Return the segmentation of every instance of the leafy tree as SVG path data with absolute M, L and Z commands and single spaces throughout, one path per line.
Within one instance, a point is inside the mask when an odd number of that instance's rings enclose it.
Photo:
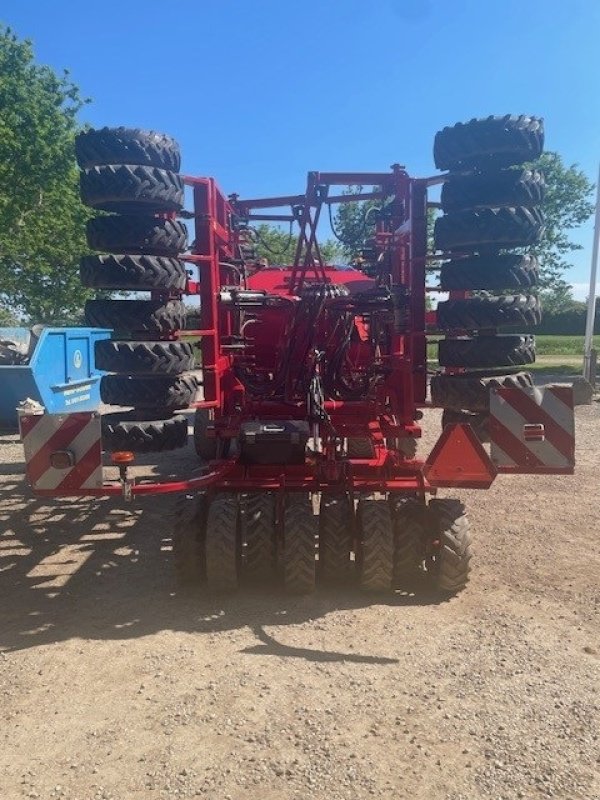
M 332 228 L 340 244 L 343 254 L 350 260 L 356 257 L 359 250 L 365 247 L 369 239 L 374 236 L 376 224 L 374 217 L 375 210 L 380 207 L 382 201 L 366 200 L 365 201 L 347 202 L 339 205 L 332 223 Z M 361 193 L 365 187 L 357 185 L 349 187 L 347 194 L 352 195 Z
M 545 152 L 534 166 L 544 172 L 546 183 L 546 195 L 544 205 L 546 224 L 545 236 L 535 250 L 539 258 L 541 267 L 541 293 L 544 306 L 556 310 L 568 308 L 573 299 L 570 285 L 562 276 L 572 265 L 569 259 L 570 254 L 583 248 L 569 238 L 571 231 L 584 223 L 593 212 L 594 206 L 591 197 L 594 186 L 576 164 L 567 167 L 557 152 Z
M 74 139 L 77 128 L 77 115 L 85 102 L 66 72 L 59 76 L 49 67 L 35 64 L 31 42 L 19 40 L 8 28 L 0 27 L 0 306 L 31 321 L 57 324 L 77 322 L 85 300 L 91 293 L 80 285 L 78 274 L 79 257 L 86 249 L 84 233 L 88 213 L 79 201 L 77 173 L 74 152 Z
M 272 225 L 262 224 L 256 227 L 256 250 L 259 258 L 264 258 L 271 264 L 291 264 L 294 259 L 298 240 L 298 236 L 292 232 L 284 230 Z M 327 240 L 319 243 L 322 257 L 326 263 L 335 263 L 342 258 L 342 253 L 335 241 Z
M 341 242 L 342 251 L 347 258 L 352 259 L 357 255 L 357 251 L 364 247 L 367 241 L 375 235 L 376 225 L 376 211 L 382 207 L 382 200 L 367 200 L 340 204 L 336 213 L 333 225 L 334 231 Z M 436 214 L 436 209 L 430 208 L 427 213 L 427 232 L 429 249 L 433 251 L 433 231 Z M 353 186 L 349 188 L 348 194 L 358 194 L 363 190 L 363 186 Z
M 21 323 L 18 317 L 8 309 L 4 308 L 0 304 L 0 327 L 12 327 L 17 326 Z

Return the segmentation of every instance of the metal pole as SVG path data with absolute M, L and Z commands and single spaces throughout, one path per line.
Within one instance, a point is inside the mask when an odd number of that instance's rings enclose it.
M 592 361 L 591 352 L 593 348 L 593 336 L 595 316 L 595 306 L 598 259 L 600 240 L 600 168 L 597 185 L 597 194 L 594 233 L 588 302 L 586 324 L 584 347 L 584 377 L 589 381 L 591 378 L 591 369 Z

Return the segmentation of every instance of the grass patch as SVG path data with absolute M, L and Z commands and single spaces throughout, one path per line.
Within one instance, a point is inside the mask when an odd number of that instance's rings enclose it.
M 537 357 L 552 356 L 570 356 L 582 362 L 583 356 L 584 340 L 584 336 L 554 335 L 535 335 Z M 437 361 L 437 343 L 438 339 L 429 339 L 428 344 L 428 359 L 432 361 Z M 593 341 L 593 346 L 600 351 L 600 335 L 595 335 Z M 566 364 L 570 363 L 571 359 L 569 359 Z
M 584 344 L 585 336 L 556 335 L 536 335 L 536 351 L 539 356 L 550 355 L 570 355 L 583 357 Z M 600 335 L 593 336 L 593 347 L 600 350 Z
M 536 335 L 536 364 L 524 366 L 523 369 L 541 374 L 571 375 L 580 374 L 583 369 L 583 358 L 584 336 Z M 437 356 L 437 339 L 428 341 L 428 368 L 433 369 L 438 369 Z M 595 335 L 594 340 L 594 347 L 600 351 L 600 335 Z

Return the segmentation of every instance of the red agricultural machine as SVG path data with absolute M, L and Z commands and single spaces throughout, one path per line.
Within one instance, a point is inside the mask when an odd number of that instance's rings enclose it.
M 471 543 L 464 507 L 457 499 L 426 499 L 441 487 L 489 488 L 498 473 L 539 472 L 571 473 L 574 465 L 573 408 L 570 389 L 554 386 L 537 389 L 522 367 L 535 359 L 531 334 L 498 334 L 498 327 L 539 323 L 539 301 L 528 293 L 538 277 L 536 257 L 525 250 L 543 236 L 543 176 L 529 166 L 543 151 L 543 125 L 538 118 L 506 116 L 471 121 L 438 132 L 434 149 L 436 166 L 449 172 L 428 179 L 412 178 L 399 164 L 384 172 L 351 173 L 310 172 L 303 194 L 256 199 L 223 194 L 214 179 L 181 176 L 178 145 L 165 135 L 124 128 L 85 131 L 77 140 L 83 202 L 105 213 L 88 221 L 89 247 L 109 254 L 84 256 L 80 272 L 84 285 L 105 291 L 150 292 L 150 299 L 95 299 L 86 304 L 87 323 L 114 330 L 114 338 L 96 344 L 96 365 L 107 372 L 101 388 L 104 403 L 133 409 L 106 414 L 22 415 L 21 424 L 31 484 L 41 495 L 82 495 L 182 493 L 173 540 L 175 562 L 182 578 L 205 581 L 210 588 L 225 590 L 278 575 L 290 593 L 309 593 L 318 581 L 337 583 L 355 580 L 364 590 L 381 591 L 401 585 L 422 571 L 441 592 L 457 593 L 468 580 Z M 160 482 L 130 477 L 136 454 L 176 449 L 188 441 L 188 408 L 195 408 L 194 443 L 203 464 L 192 474 Z M 325 264 L 316 234 L 322 211 L 355 202 L 358 251 L 351 267 Z M 257 225 L 266 222 L 297 226 L 293 262 L 274 266 L 256 255 Z M 416 458 L 424 407 L 444 408 L 442 435 L 425 459 Z M 428 384 L 427 335 L 438 337 L 438 367 Z M 199 323 L 187 320 L 182 295 L 199 295 Z M 120 480 L 104 480 L 101 448 L 119 468 Z M 449 291 L 449 298 L 427 313 L 427 292 Z M 434 244 L 428 243 L 428 215 L 431 208 L 445 212 L 435 220 Z M 428 187 L 442 183 L 441 202 L 427 202 Z M 187 250 L 187 226 L 176 217 L 192 220 L 195 240 Z M 193 211 L 184 212 L 184 185 L 192 189 Z

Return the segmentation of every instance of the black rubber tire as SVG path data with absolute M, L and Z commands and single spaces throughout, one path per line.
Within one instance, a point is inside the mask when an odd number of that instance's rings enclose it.
M 177 578 L 178 584 L 197 584 L 202 580 L 204 571 L 203 546 L 206 519 L 205 496 L 197 494 L 182 494 L 177 496 L 172 537 L 173 564 Z
M 206 437 L 206 431 L 213 418 L 209 409 L 204 409 L 198 408 L 195 413 L 193 431 L 193 438 L 195 450 L 200 459 L 204 462 L 208 462 L 227 457 L 231 444 L 231 439 L 213 438 Z
M 401 437 L 395 440 L 391 439 L 386 439 L 386 444 L 389 449 L 397 449 L 404 458 L 408 460 L 414 460 L 416 457 L 418 449 L 418 439 L 414 437 Z
M 245 580 L 250 583 L 263 585 L 273 579 L 275 567 L 276 526 L 275 503 L 275 494 L 267 492 L 255 492 L 247 494 L 241 498 L 242 532 L 242 538 L 245 545 L 242 568 Z
M 177 341 L 154 341 L 156 342 L 100 340 L 95 343 L 95 365 L 97 369 L 121 374 L 150 375 L 178 375 L 194 368 L 195 362 L 193 345 L 189 342 Z
M 444 212 L 449 213 L 478 208 L 496 208 L 504 206 L 517 207 L 533 207 L 543 203 L 545 194 L 545 183 L 543 174 L 537 170 L 520 169 L 509 169 L 462 176 L 454 176 L 443 184 L 441 195 L 441 204 Z
M 188 428 L 188 422 L 186 417 L 181 415 L 158 420 L 143 420 L 137 419 L 140 415 L 135 412 L 120 412 L 101 416 L 103 449 L 109 452 L 122 450 L 140 453 L 162 452 L 177 449 L 187 444 Z
M 473 369 L 480 369 L 500 367 L 515 367 L 535 363 L 535 339 L 533 335 L 527 334 L 505 334 L 496 336 L 482 336 L 471 338 L 442 339 L 438 343 L 438 361 L 440 366 L 447 367 L 461 367 Z
M 82 172 L 80 176 L 80 191 L 82 203 L 96 209 L 131 214 L 135 213 L 176 212 L 182 209 L 184 201 L 184 186 L 182 178 L 174 172 L 147 166 L 120 165 L 93 167 Z
M 123 334 L 132 333 L 149 333 L 159 336 L 168 335 L 184 328 L 185 324 L 185 305 L 179 301 L 171 301 L 165 302 L 150 300 L 100 300 L 88 300 L 85 305 L 85 315 L 86 323 L 92 327 L 107 328 Z
M 373 459 L 375 456 L 375 449 L 372 440 L 366 437 L 354 437 L 348 438 L 347 445 L 347 454 L 349 458 L 356 459 Z
M 353 573 L 353 564 L 351 560 L 351 554 L 353 547 L 353 509 L 348 495 L 344 493 L 324 492 L 321 497 L 319 519 L 319 578 L 324 584 L 335 585 L 348 583 Z
M 503 296 L 473 297 L 462 300 L 450 300 L 438 303 L 437 310 L 437 327 L 441 330 L 465 330 L 469 331 L 517 325 L 525 327 L 539 325 L 542 317 L 541 304 L 537 297 L 529 295 L 507 295 Z
M 431 390 L 432 404 L 437 407 L 450 408 L 459 411 L 469 411 L 489 414 L 490 398 L 490 389 L 498 387 L 525 388 L 531 388 L 533 384 L 531 373 L 519 372 L 509 375 L 480 376 L 469 373 L 462 375 L 434 375 L 431 380 Z
M 100 391 L 101 400 L 104 404 L 123 406 L 132 406 L 138 409 L 156 409 L 172 411 L 188 408 L 195 398 L 199 386 L 197 378 L 190 373 L 182 375 L 174 376 L 158 376 L 136 375 L 132 376 L 112 374 L 103 376 L 101 380 Z
M 404 588 L 407 583 L 418 575 L 422 557 L 421 553 L 424 530 L 423 520 L 426 509 L 423 504 L 412 498 L 407 498 L 397 504 L 393 510 L 394 540 L 393 579 L 395 587 Z
M 163 288 L 169 290 L 184 290 L 186 286 L 187 276 L 183 262 L 175 258 L 147 255 L 94 255 L 82 257 L 80 265 L 80 277 L 82 285 L 91 288 L 113 290 L 123 289 L 138 290 L 151 290 L 157 288 Z
M 527 290 L 537 285 L 539 277 L 539 270 L 537 258 L 532 255 L 506 254 L 492 254 L 490 255 L 478 255 L 449 261 L 442 264 L 440 275 L 440 287 L 443 291 L 460 290 Z
M 316 570 L 315 551 L 318 529 L 317 520 L 313 513 L 312 504 L 309 495 L 298 495 L 287 496 L 284 512 L 284 542 L 281 560 L 283 571 L 284 586 L 287 593 L 297 595 L 309 594 L 315 590 Z
M 358 503 L 357 512 L 357 520 L 360 539 L 359 562 L 359 585 L 364 591 L 375 592 L 387 591 L 392 588 L 393 577 L 394 539 L 393 523 L 390 505 L 387 500 L 370 497 L 361 497 Z
M 464 250 L 469 251 L 484 248 L 508 248 L 532 245 L 540 241 L 543 235 L 545 226 L 543 213 L 538 208 L 510 207 L 460 211 L 436 218 L 434 230 L 435 247 L 439 250 L 446 251 Z
M 99 129 L 89 129 L 78 134 L 75 141 L 75 150 L 78 163 L 81 168 L 88 168 L 99 165 L 118 164 L 122 163 L 153 166 L 178 172 L 180 168 L 180 149 L 176 141 L 166 134 L 138 129 L 122 127 L 111 128 L 105 127 Z
M 448 424 L 469 424 L 477 437 L 482 443 L 488 443 L 490 440 L 489 423 L 489 414 L 481 413 L 474 413 L 466 411 L 456 411 L 452 409 L 444 409 L 442 416 L 442 431 Z
M 214 495 L 208 508 L 205 532 L 205 566 L 207 587 L 211 590 L 218 592 L 233 592 L 238 588 L 241 554 L 241 541 L 240 518 L 238 498 L 235 494 L 222 492 Z
M 504 116 L 492 116 L 482 119 L 473 119 L 466 123 L 459 123 L 451 127 L 446 127 L 436 134 L 434 144 L 434 159 L 437 169 L 454 170 L 476 167 L 484 168 L 509 166 L 536 160 L 542 154 L 544 142 L 544 132 L 543 119 L 524 115 L 506 115 Z
M 432 574 L 436 589 L 445 594 L 455 594 L 465 588 L 469 578 L 472 553 L 471 540 L 468 522 L 464 505 L 460 501 L 453 499 L 432 499 L 429 504 L 429 508 L 434 528 L 431 536 L 440 542 Z
M 99 251 L 120 254 L 145 254 L 161 256 L 176 256 L 187 249 L 188 236 L 185 224 L 179 220 L 167 219 L 146 215 L 112 215 L 89 219 L 87 223 L 87 242 L 90 248 Z

